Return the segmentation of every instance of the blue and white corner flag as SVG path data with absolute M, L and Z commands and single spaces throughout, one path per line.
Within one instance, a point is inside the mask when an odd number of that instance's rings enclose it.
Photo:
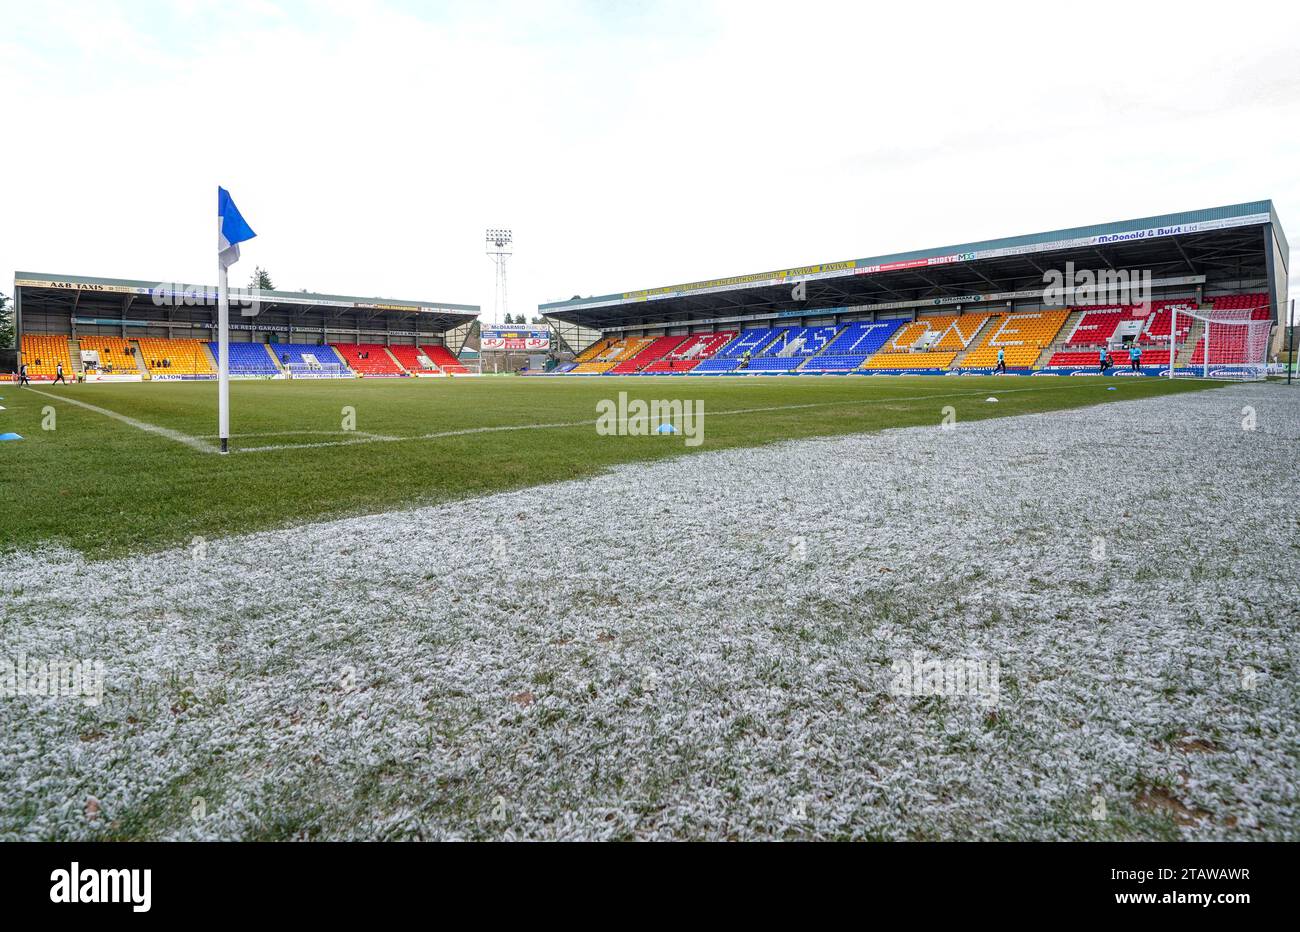
M 240 254 L 238 244 L 256 236 L 255 232 L 250 228 L 240 213 L 229 193 L 224 188 L 219 187 L 218 207 L 219 221 L 219 260 L 222 268 L 228 268 L 239 260 Z

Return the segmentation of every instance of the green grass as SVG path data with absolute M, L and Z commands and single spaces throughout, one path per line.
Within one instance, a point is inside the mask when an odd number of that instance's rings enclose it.
M 1102 378 L 822 377 L 498 379 L 236 382 L 231 387 L 233 456 L 210 454 L 61 400 L 78 399 L 134 419 L 211 441 L 217 430 L 215 383 L 109 384 L 37 387 L 42 394 L 0 384 L 0 432 L 15 431 L 27 439 L 0 444 L 0 550 L 56 542 L 100 558 L 321 518 L 374 513 L 585 476 L 617 464 L 787 440 L 940 423 L 944 405 L 953 405 L 958 421 L 1046 411 L 1202 389 L 1208 382 Z M 602 436 L 595 433 L 596 404 L 623 391 L 633 398 L 702 400 L 705 412 L 703 444 L 687 448 L 681 436 Z M 239 453 L 242 448 L 274 444 L 297 445 L 357 438 L 341 432 L 344 406 L 356 408 L 356 430 L 408 440 Z M 421 434 L 478 428 L 560 423 L 566 426 L 418 439 Z M 47 405 L 55 411 L 55 430 L 43 430 Z M 777 410 L 724 414 L 757 407 Z

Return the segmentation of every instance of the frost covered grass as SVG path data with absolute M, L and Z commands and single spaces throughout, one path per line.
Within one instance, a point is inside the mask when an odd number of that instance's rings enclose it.
M 950 431 L 930 404 L 928 426 L 711 452 L 619 466 L 596 476 L 463 502 L 281 529 L 97 562 L 66 548 L 0 555 L 1 656 L 102 661 L 106 688 L 98 706 L 71 696 L 0 697 L 0 838 L 61 839 L 528 838 L 629 839 L 1294 839 L 1300 836 L 1300 618 L 1297 613 L 1300 392 L 1262 384 L 979 421 L 960 410 Z M 998 696 L 900 694 L 897 665 L 919 655 L 941 661 L 997 661 Z
M 605 467 L 710 450 L 935 422 L 942 406 L 953 404 L 965 419 L 1023 413 L 1203 388 L 1204 383 L 1082 378 L 783 378 L 543 378 L 235 382 L 232 386 L 233 457 L 214 456 L 216 389 L 213 383 L 106 384 L 1 388 L 0 430 L 19 432 L 25 441 L 0 444 L 0 550 L 54 541 L 94 557 L 118 556 L 187 542 L 194 536 L 217 537 L 314 520 L 431 504 L 595 474 Z M 596 405 L 623 392 L 635 399 L 702 400 L 707 426 L 702 447 L 687 447 L 682 438 L 603 436 L 595 431 Z M 991 385 L 1003 400 L 998 406 L 983 404 Z

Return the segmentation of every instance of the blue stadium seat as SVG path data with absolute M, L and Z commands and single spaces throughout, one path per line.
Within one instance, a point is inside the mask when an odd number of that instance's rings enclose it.
M 702 361 L 688 373 L 692 375 L 709 374 L 720 374 L 733 371 L 740 365 L 741 360 L 737 358 L 726 358 L 718 356 Z
M 265 345 L 260 343 L 242 343 L 230 342 L 229 347 L 229 370 L 232 375 L 248 376 L 275 375 L 281 371 L 268 354 Z M 210 341 L 209 345 L 214 359 L 218 359 L 218 344 Z
M 738 358 L 747 350 L 755 357 L 782 330 L 787 330 L 795 328 L 759 328 L 743 330 L 738 337 L 721 350 L 715 358 Z
M 833 325 L 831 326 L 796 328 L 781 328 L 774 341 L 764 348 L 763 357 L 785 355 L 801 359 L 814 355 L 833 342 L 840 328 Z
M 321 365 L 340 364 L 341 361 L 331 345 L 325 345 L 280 343 L 270 343 L 270 347 L 277 359 L 286 364 L 304 365 L 308 364 L 303 354 L 311 354 Z
M 849 371 L 857 368 L 869 357 L 879 350 L 893 335 L 900 325 L 908 322 L 902 319 L 874 322 L 855 322 L 846 327 L 827 347 L 826 352 L 808 361 L 801 371 Z

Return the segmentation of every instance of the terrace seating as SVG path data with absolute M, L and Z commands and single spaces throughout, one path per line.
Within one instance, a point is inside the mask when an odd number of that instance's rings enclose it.
M 1004 352 L 1005 365 L 1009 368 L 1025 368 L 1033 366 L 1045 347 L 1053 342 L 1071 311 L 1067 309 L 1015 313 L 993 323 L 979 346 L 969 352 L 962 362 L 962 368 L 991 368 L 996 366 L 999 348 Z
M 774 373 L 794 371 L 807 357 L 797 355 L 789 356 L 762 356 L 751 359 L 747 367 L 736 371 L 755 372 L 770 372 Z
M 1267 319 L 1271 313 L 1270 300 L 1267 293 L 1260 292 L 1256 293 L 1222 296 L 1211 299 L 1212 311 L 1239 310 L 1243 309 L 1252 310 L 1258 309 L 1268 312 L 1262 317 L 1251 319 Z M 1216 314 L 1212 316 L 1220 316 Z
M 679 345 L 645 367 L 642 371 L 647 374 L 656 373 L 681 373 L 690 372 L 703 361 L 709 359 L 736 336 L 736 331 L 724 331 L 720 332 L 696 334 L 683 338 Z
M 140 370 L 135 357 L 133 348 L 128 340 L 122 337 L 104 336 L 78 337 L 80 350 L 97 352 L 99 363 L 99 371 L 116 373 L 139 374 Z
M 331 345 L 323 345 L 284 343 L 272 343 L 267 346 L 282 365 L 295 377 L 321 377 L 330 374 L 340 377 L 349 377 L 353 374 L 343 363 Z
M 444 345 L 421 345 L 421 348 L 429 359 L 446 373 L 452 375 L 469 374 L 470 370 L 454 355 Z
M 580 363 L 591 361 L 606 350 L 613 344 L 614 340 L 610 338 L 602 338 L 576 355 L 574 361 Z
M 772 342 L 782 330 L 788 330 L 794 328 L 756 328 L 743 330 L 737 338 L 723 347 L 717 354 L 718 357 L 729 358 L 739 358 L 747 350 L 753 355 L 758 355 L 760 351 Z
M 147 370 L 151 376 L 189 377 L 198 376 L 210 376 L 216 374 L 216 358 L 215 349 L 210 356 L 205 342 L 195 339 L 146 338 L 137 341 Z
M 75 375 L 69 347 L 69 339 L 67 335 L 24 334 L 22 338 L 23 361 L 27 366 L 29 377 L 35 380 L 41 380 L 55 377 L 58 363 L 62 362 L 66 379 L 70 379 Z
M 782 328 L 778 333 L 777 338 L 763 350 L 762 356 L 790 356 L 804 358 L 815 355 L 831 343 L 840 332 L 841 328 L 834 326 L 822 326 L 824 327 Z
M 665 336 L 654 339 L 633 355 L 618 363 L 610 370 L 610 374 L 631 374 L 641 371 L 651 363 L 660 358 L 678 346 L 687 338 L 683 334 L 674 336 Z
M 807 361 L 800 370 L 805 372 L 820 371 L 826 372 L 849 371 L 859 367 L 864 361 L 881 347 L 905 321 L 900 319 L 871 322 L 857 322 L 849 324 L 827 347 L 823 353 Z
M 231 375 L 248 377 L 280 375 L 281 369 L 268 353 L 267 345 L 260 343 L 240 343 L 230 342 L 229 347 L 229 370 Z M 219 349 L 216 341 L 208 344 L 213 358 L 219 361 Z
M 364 377 L 402 377 L 406 375 L 404 371 L 387 351 L 383 344 L 373 343 L 334 343 L 333 346 L 341 358 L 354 372 Z
M 869 358 L 859 368 L 863 370 L 914 369 L 947 369 L 958 354 L 954 352 L 885 352 L 881 351 Z
M 1053 353 L 1045 368 L 1076 368 L 1097 369 L 1099 364 L 1100 350 L 1064 350 Z M 1141 356 L 1141 366 L 1168 366 L 1170 351 L 1166 349 L 1144 349 Z M 1117 368 L 1128 367 L 1129 359 L 1126 347 L 1112 350 L 1112 358 Z
M 737 331 L 722 331 L 720 332 L 695 334 L 686 338 L 678 347 L 665 354 L 665 358 L 684 360 L 700 360 L 712 357 L 737 336 Z
M 1207 342 L 1210 365 L 1257 364 L 1266 361 L 1270 327 L 1264 325 L 1246 326 L 1238 321 L 1271 321 L 1271 308 L 1267 306 L 1267 294 L 1230 296 L 1216 299 L 1209 313 L 1211 319 L 1202 338 L 1198 339 L 1190 360 L 1191 365 L 1202 365 L 1206 363 Z
M 1119 323 L 1127 316 L 1126 309 L 1118 305 L 1088 308 L 1064 343 L 1065 347 L 1100 346 L 1108 345 Z
M 413 344 L 394 344 L 387 347 L 390 353 L 404 369 L 412 373 L 426 372 L 441 373 L 439 367 L 417 346 Z
M 859 368 L 865 370 L 911 369 L 939 369 L 948 368 L 961 350 L 986 322 L 990 314 L 969 315 L 969 319 L 958 323 L 959 315 L 942 315 L 899 323 L 893 335 L 883 341 L 880 351 L 866 360 Z M 957 349 L 946 349 L 955 343 Z
M 997 312 L 975 312 L 954 316 L 938 340 L 929 346 L 932 351 L 951 351 L 959 353 L 969 347 L 989 318 L 999 316 Z
M 571 374 L 593 375 L 604 374 L 620 363 L 634 356 L 652 342 L 652 338 L 625 338 L 610 343 L 590 360 L 579 364 L 572 370 Z
M 738 357 L 729 357 L 719 355 L 700 361 L 690 372 L 694 375 L 720 374 L 737 370 L 742 360 Z
M 1179 313 L 1177 335 L 1177 340 L 1181 345 L 1194 323 L 1193 317 L 1180 312 L 1187 311 L 1199 313 L 1198 306 L 1194 299 L 1167 299 L 1151 303 L 1151 312 L 1138 337 L 1138 342 L 1144 345 L 1153 344 L 1167 345 L 1169 342 L 1174 308 L 1178 309 Z

